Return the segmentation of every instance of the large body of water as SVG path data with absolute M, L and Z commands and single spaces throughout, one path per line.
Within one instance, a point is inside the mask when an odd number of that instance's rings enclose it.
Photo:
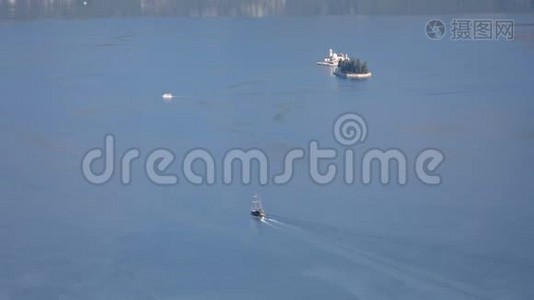
M 11 21 L 0 22 L 0 154 L 0 299 L 493 299 L 525 299 L 534 298 L 534 205 L 533 201 L 534 91 L 534 31 L 532 14 L 459 16 L 468 18 L 515 19 L 515 41 L 432 41 L 425 36 L 424 25 L 432 16 L 348 16 L 245 18 L 123 18 Z M 408 183 L 381 185 L 376 176 L 371 184 L 343 184 L 341 167 L 334 183 L 318 186 L 308 175 L 306 160 L 296 162 L 294 180 L 284 185 L 258 185 L 256 175 L 251 185 L 222 184 L 222 157 L 232 148 L 260 148 L 270 157 L 273 174 L 280 170 L 285 152 L 315 140 L 323 147 L 347 150 L 332 137 L 332 124 L 338 115 L 356 111 L 368 121 L 367 141 L 352 148 L 358 155 L 371 148 L 399 148 L 408 156 Z M 121 185 L 119 168 L 110 182 L 99 186 L 86 182 L 81 171 L 82 156 L 91 148 L 102 147 L 105 134 L 115 135 L 118 158 L 131 146 L 141 150 L 141 158 L 133 163 L 131 185 Z M 368 61 L 374 78 L 362 83 L 333 78 L 329 69 L 315 65 L 331 47 Z M 196 148 L 209 149 L 217 163 L 216 184 L 196 186 L 183 179 L 180 160 L 187 151 Z M 168 171 L 178 174 L 180 182 L 170 187 L 151 184 L 142 166 L 149 152 L 162 147 L 173 151 L 177 158 Z M 413 173 L 415 155 L 425 148 L 437 148 L 447 157 L 437 171 L 443 177 L 441 186 L 424 186 Z M 272 220 L 264 223 L 249 219 L 250 195 L 260 191 Z M 166 103 L 160 97 L 166 90 L 182 97 Z M 457 15 L 439 16 L 447 23 Z

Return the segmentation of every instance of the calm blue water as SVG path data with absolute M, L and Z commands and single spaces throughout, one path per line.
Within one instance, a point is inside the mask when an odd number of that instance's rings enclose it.
M 534 63 L 533 15 L 508 15 L 517 23 L 515 41 L 473 42 L 431 41 L 423 34 L 427 16 L 382 17 L 372 16 L 245 18 L 139 18 L 0 22 L 0 131 L 2 136 L 0 179 L 0 299 L 300 299 L 460 299 L 483 298 L 527 299 L 534 297 L 534 224 L 533 181 L 534 111 L 532 75 Z M 306 147 L 313 138 L 323 147 L 345 150 L 332 137 L 332 124 L 338 115 L 352 111 L 366 118 L 369 130 L 366 142 L 353 148 L 357 154 L 372 148 L 398 148 L 406 153 L 410 170 L 406 186 L 379 184 L 376 176 L 372 184 L 344 185 L 340 173 L 334 183 L 320 187 L 309 178 L 305 160 L 296 163 L 296 174 L 290 184 L 258 186 L 256 175 L 251 185 L 222 184 L 222 158 L 230 148 L 260 148 L 268 154 L 274 174 L 280 172 L 284 153 L 295 147 Z M 117 169 L 111 181 L 98 187 L 85 181 L 80 169 L 84 152 L 101 146 L 107 132 L 116 136 L 118 158 L 127 148 L 138 147 L 142 157 L 133 163 L 132 184 L 123 186 Z M 374 77 L 362 83 L 333 78 L 327 68 L 314 65 L 332 47 L 367 60 Z M 179 162 L 188 149 L 207 148 L 217 160 L 217 177 L 214 186 L 195 186 L 185 181 Z M 144 174 L 144 160 L 150 151 L 162 147 L 172 150 L 178 158 L 168 170 L 181 178 L 177 186 L 156 186 Z M 427 147 L 440 149 L 447 157 L 438 170 L 444 180 L 440 186 L 425 186 L 413 172 L 415 155 Z M 248 218 L 250 195 L 259 191 L 273 220 L 264 224 Z M 168 91 L 184 97 L 163 102 L 161 94 Z M 441 16 L 447 23 L 454 16 Z M 503 18 L 500 14 L 482 17 Z

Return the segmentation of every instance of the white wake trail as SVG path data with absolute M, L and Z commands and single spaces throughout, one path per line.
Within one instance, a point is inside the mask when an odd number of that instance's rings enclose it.
M 269 222 L 269 219 L 260 219 L 260 223 L 261 221 L 262 223 L 267 225 L 273 228 L 280 230 L 281 228 Z
M 434 292 L 439 289 L 444 295 L 449 295 L 462 298 L 469 298 L 488 299 L 489 297 L 484 292 L 469 284 L 432 273 L 432 272 L 386 257 L 375 254 L 361 249 L 349 248 L 329 239 L 330 238 L 315 233 L 311 230 L 297 225 L 288 224 L 277 219 L 267 218 L 260 221 L 265 224 L 281 231 L 293 237 L 301 240 L 338 257 L 346 259 L 358 265 L 367 266 L 380 272 L 402 280 L 407 284 L 417 289 Z
M 288 224 L 284 222 L 279 221 L 275 219 L 269 218 L 267 218 L 267 220 L 281 226 L 288 228 L 296 228 L 295 226 Z

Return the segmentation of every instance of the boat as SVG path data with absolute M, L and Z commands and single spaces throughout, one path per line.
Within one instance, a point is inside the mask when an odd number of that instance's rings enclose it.
M 349 59 L 348 55 L 346 54 L 341 53 L 339 54 L 335 53 L 332 49 L 329 49 L 329 55 L 325 57 L 322 61 L 316 63 L 317 65 L 332 66 L 338 66 L 339 61 L 341 61 Z
M 262 220 L 267 217 L 267 216 L 264 210 L 263 209 L 261 202 L 261 197 L 258 195 L 254 195 L 253 198 L 252 203 L 252 207 L 250 211 L 250 214 L 254 217 L 260 220 Z
M 164 100 L 168 101 L 173 99 L 174 97 L 174 95 L 172 93 L 168 92 L 167 92 L 163 94 L 162 97 Z

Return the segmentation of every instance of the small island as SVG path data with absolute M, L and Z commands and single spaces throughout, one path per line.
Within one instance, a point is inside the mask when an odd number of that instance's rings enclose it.
M 358 59 L 351 58 L 353 59 L 344 60 L 338 61 L 338 65 L 333 74 L 338 77 L 350 79 L 365 79 L 370 78 L 372 74 L 369 70 L 366 62 L 362 62 Z

